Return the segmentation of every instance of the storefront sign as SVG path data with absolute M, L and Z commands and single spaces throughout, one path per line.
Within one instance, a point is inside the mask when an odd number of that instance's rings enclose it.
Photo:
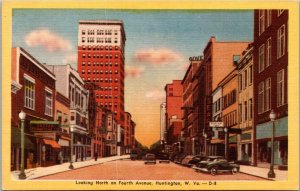
M 45 138 L 53 139 L 54 141 L 55 137 L 55 133 L 34 133 L 35 136 L 39 136 Z
M 224 127 L 224 123 L 222 122 L 214 121 L 216 122 L 209 122 L 209 126 L 215 128 L 219 128 Z
M 37 131 L 44 131 L 42 132 L 49 131 L 61 131 L 61 129 L 59 123 L 60 122 L 46 121 L 31 121 L 30 124 L 30 131 L 34 132 Z
M 244 133 L 246 134 L 241 134 L 241 140 L 251 140 L 251 133 Z

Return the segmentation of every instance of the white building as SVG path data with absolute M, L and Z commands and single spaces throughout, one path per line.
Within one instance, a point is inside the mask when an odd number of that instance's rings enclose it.
M 222 87 L 217 87 L 212 93 L 212 98 L 213 102 L 212 109 L 212 121 L 221 121 L 222 119 Z M 212 138 L 211 143 L 209 149 L 209 154 L 214 155 L 218 155 L 222 156 L 224 152 L 224 140 L 221 138 L 223 131 L 222 129 L 214 128 L 212 128 L 214 135 Z
M 71 113 L 70 122 L 70 129 L 73 134 L 73 146 L 74 148 L 72 157 L 73 161 L 81 161 L 86 160 L 91 158 L 91 140 L 88 134 L 88 91 L 84 87 L 84 83 L 77 71 L 68 64 L 66 65 L 43 65 L 48 69 L 54 73 L 56 77 L 56 90 L 62 94 L 70 100 L 70 115 Z

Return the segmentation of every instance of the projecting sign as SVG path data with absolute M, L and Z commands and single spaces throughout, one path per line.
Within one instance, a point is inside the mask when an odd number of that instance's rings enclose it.
M 209 126 L 212 127 L 216 128 L 220 127 L 224 127 L 224 123 L 222 122 L 209 122 Z

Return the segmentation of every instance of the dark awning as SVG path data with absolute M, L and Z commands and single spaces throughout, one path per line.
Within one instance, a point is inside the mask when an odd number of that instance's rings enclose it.
M 21 130 L 19 128 L 13 127 L 11 129 L 11 142 L 12 146 L 19 147 L 21 147 Z M 25 134 L 24 137 L 25 149 L 34 150 L 35 150 L 35 146 L 33 142 L 30 140 L 29 136 Z

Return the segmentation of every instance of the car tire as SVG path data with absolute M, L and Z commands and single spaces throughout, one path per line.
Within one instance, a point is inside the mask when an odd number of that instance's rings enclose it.
M 236 174 L 238 172 L 238 168 L 237 167 L 233 167 L 235 168 L 232 168 L 232 174 Z
M 211 168 L 210 171 L 211 175 L 213 175 L 213 176 L 217 175 L 217 172 L 218 170 L 216 166 L 215 166 Z

